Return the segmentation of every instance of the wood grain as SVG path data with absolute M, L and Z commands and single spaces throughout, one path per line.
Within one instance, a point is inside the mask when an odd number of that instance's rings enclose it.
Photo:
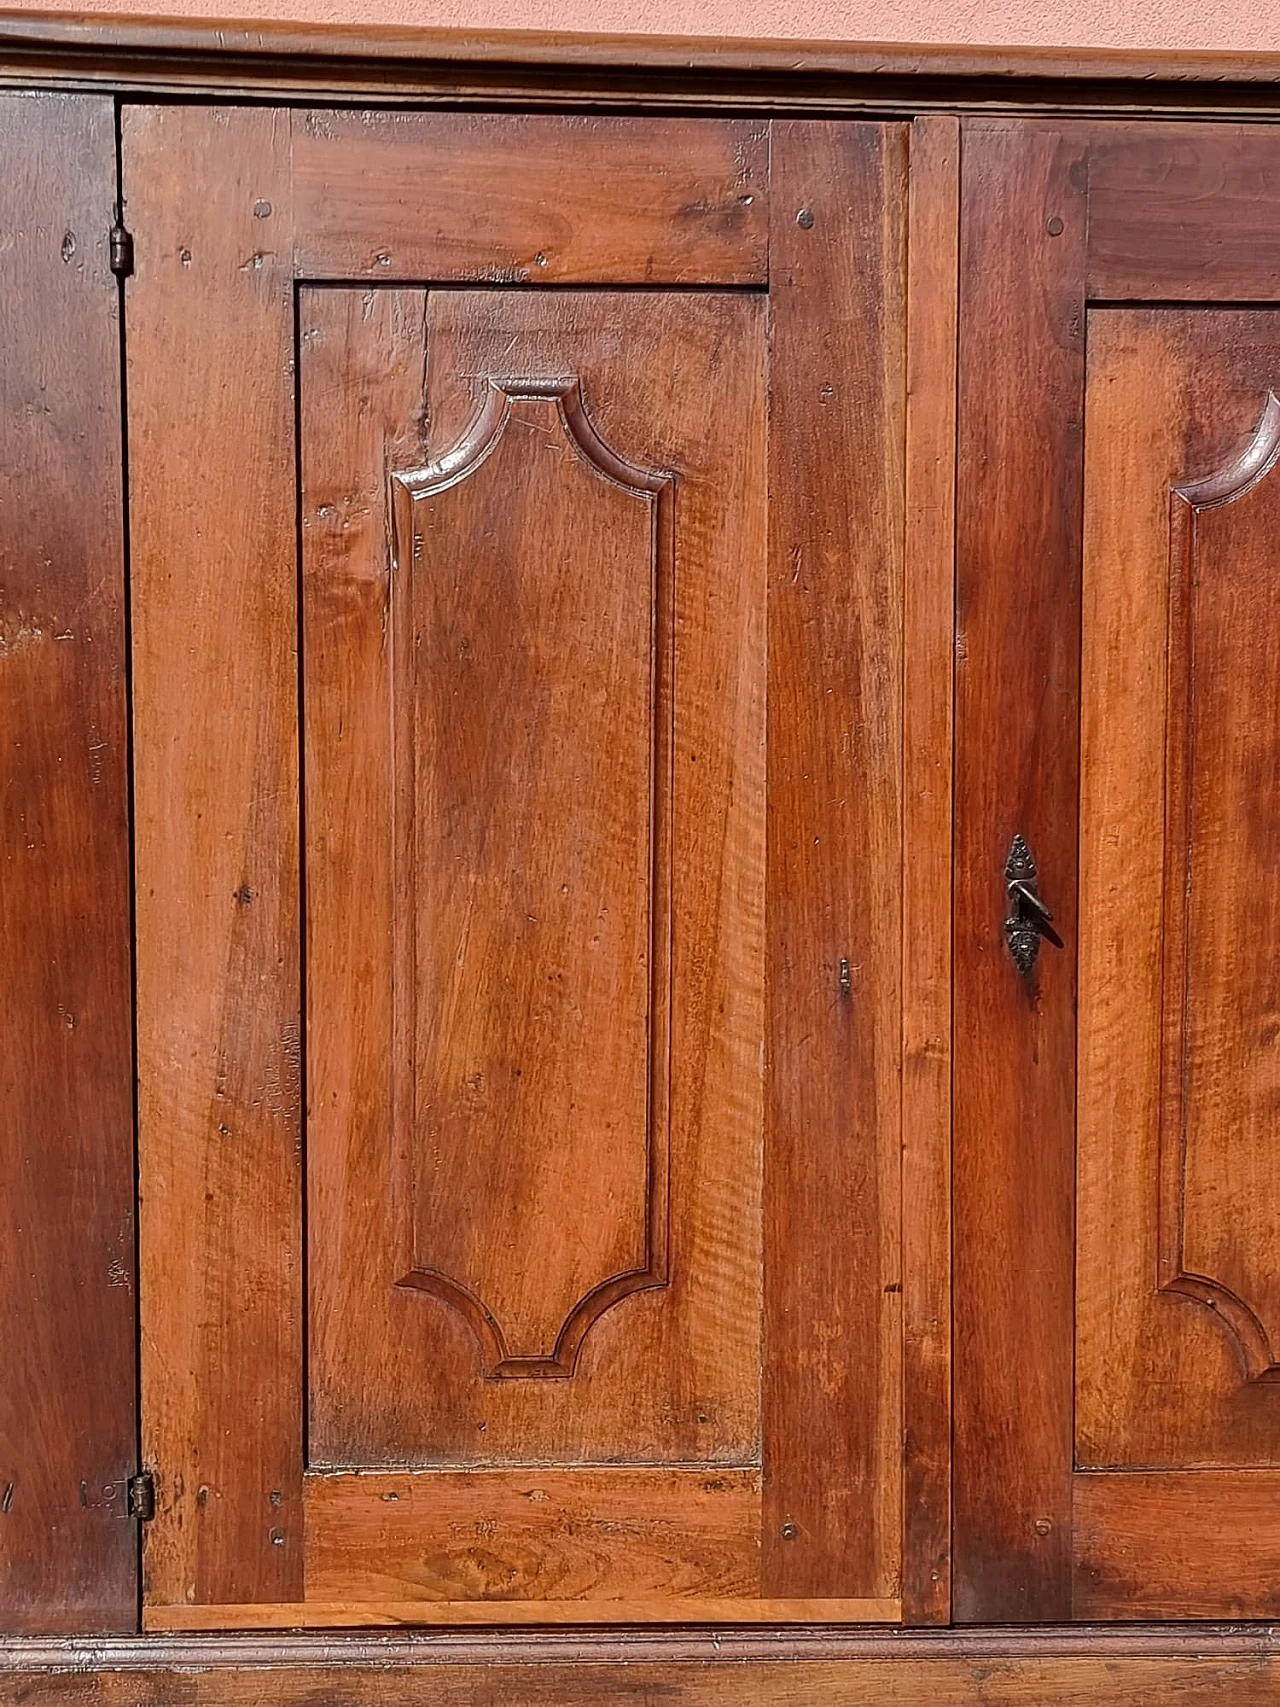
M 1182 471 L 1181 384 L 1165 335 L 1168 318 L 1140 310 L 1091 313 L 1084 525 L 1081 756 L 1081 900 L 1077 1206 L 1076 1455 L 1084 1468 L 1167 1461 L 1169 1425 L 1186 1410 L 1187 1384 L 1181 1375 L 1186 1349 L 1177 1328 L 1197 1328 L 1190 1307 L 1156 1299 L 1164 877 L 1165 751 L 1170 489 Z M 1159 1403 L 1153 1402 L 1145 1346 L 1159 1364 Z
M 1089 161 L 1088 291 L 1091 297 L 1107 299 L 1155 299 L 1218 302 L 1273 300 L 1280 263 L 1280 158 L 1274 128 L 1224 123 L 1201 125 L 1113 124 L 1095 130 Z
M 1251 1383 L 1280 1380 L 1280 1185 L 1274 1139 L 1280 1084 L 1273 1061 L 1278 1022 L 1273 948 L 1280 933 L 1280 887 L 1274 877 L 1280 798 L 1273 707 L 1280 692 L 1273 557 L 1280 502 L 1274 466 L 1280 447 L 1280 403 L 1271 388 L 1280 326 L 1269 312 L 1253 406 L 1258 418 L 1251 438 L 1196 480 L 1181 480 L 1171 493 L 1166 796 L 1166 875 L 1162 1105 L 1160 1116 L 1159 1275 L 1162 1290 L 1210 1309 L 1222 1324 Z M 1192 386 L 1217 364 L 1200 341 L 1183 352 Z
M 483 1665 L 516 1675 L 518 1665 L 555 1665 L 566 1679 L 580 1666 L 706 1668 L 706 1661 L 723 1661 L 747 1680 L 762 1660 L 788 1667 L 818 1663 L 840 1666 L 852 1676 L 858 1662 L 887 1661 L 903 1672 L 932 1661 L 986 1668 L 1092 1660 L 1121 1670 L 1135 1662 L 1212 1658 L 1215 1665 L 1250 1659 L 1260 1667 L 1280 1653 L 1280 1633 L 1271 1623 L 1141 1621 L 916 1629 L 881 1625 L 821 1624 L 768 1627 L 687 1622 L 679 1626 L 566 1626 L 317 1632 L 294 1631 L 184 1632 L 82 1637 L 0 1636 L 0 1675 L 66 1671 L 92 1660 L 106 1670 L 123 1673 L 182 1668 L 188 1671 L 251 1669 L 263 1680 L 276 1673 L 327 1665 L 350 1676 L 356 1668 L 396 1669 L 405 1681 L 421 1670 L 446 1676 L 452 1667 Z
M 124 1516 L 125 1482 L 136 1466 L 136 1356 L 128 786 L 118 295 L 106 252 L 114 195 L 114 116 L 109 99 L 48 94 L 0 98 L 0 140 L 5 162 L 0 283 L 5 302 L 5 358 L 0 375 L 0 938 L 0 1345 L 0 1629 L 49 1631 L 132 1629 L 137 1608 L 137 1532 Z
M 716 1599 L 651 1597 L 646 1599 L 497 1601 L 360 1601 L 153 1607 L 144 1608 L 143 1626 L 146 1631 L 235 1631 L 410 1627 L 570 1627 L 686 1624 L 691 1621 L 711 1621 L 728 1627 L 761 1624 L 780 1630 L 789 1622 L 802 1627 L 828 1619 L 847 1624 L 895 1624 L 901 1617 L 901 1602 L 895 1599 Z
M 301 1595 L 301 1346 L 300 1008 L 295 493 L 291 384 L 293 346 L 287 114 L 239 109 L 130 107 L 124 115 L 124 181 L 139 262 L 129 297 L 129 415 L 134 599 L 138 1036 L 144 1459 L 156 1469 L 158 1508 L 145 1548 L 146 1598 L 160 1602 L 277 1600 Z
M 958 119 L 933 117 L 914 120 L 911 130 L 907 288 L 905 550 L 903 589 L 903 1055 L 902 1068 L 903 1412 L 903 1618 L 910 1623 L 948 1623 L 950 1616 L 951 1295 L 951 990 L 953 654 L 955 595 L 955 496 L 957 301 L 960 135 Z
M 901 1560 L 901 1359 L 900 1192 L 903 401 L 906 180 L 904 127 L 780 120 L 774 129 L 771 315 L 767 1103 L 764 1593 L 897 1595 Z
M 79 17 L 22 8 L 0 17 L 0 76 L 29 83 L 51 79 L 129 88 L 220 91 L 224 93 L 396 101 L 480 99 L 525 101 L 551 95 L 561 102 L 742 107 L 746 102 L 786 102 L 845 111 L 954 107 L 1092 114 L 1102 108 L 1124 113 L 1276 111 L 1270 92 L 1280 73 L 1280 55 L 1266 52 L 1187 51 L 815 41 L 579 32 L 489 30 L 97 15 L 90 27 Z
M 1280 1607 L 1280 1471 L 1224 1470 L 1082 1473 L 1075 1478 L 1075 1613 L 1079 1618 L 1201 1618 L 1207 1616 L 1274 1620 Z
M 961 1621 L 1062 1618 L 1070 1611 L 1072 1406 L 1076 852 L 1077 848 L 1084 215 L 1081 162 L 1084 140 L 1043 125 L 974 120 L 964 126 L 960 303 L 955 823 L 954 1242 L 954 1612 Z M 1004 865 L 1015 832 L 1027 837 L 1066 948 L 1044 947 L 1033 975 L 1019 975 L 1006 948 Z
M 412 854 L 395 865 L 395 918 L 417 921 L 409 954 L 408 1101 L 414 1169 L 414 1266 L 396 1282 L 430 1291 L 469 1316 L 487 1375 L 571 1379 L 585 1335 L 608 1309 L 667 1282 L 671 964 L 673 475 L 629 464 L 599 438 L 582 403 L 581 380 L 493 379 L 466 437 L 434 463 L 395 476 L 392 628 L 412 661 L 393 681 L 397 807 L 412 824 Z
M 423 1702 L 583 1703 L 655 1699 L 698 1704 L 831 1702 L 839 1707 L 887 1702 L 916 1707 L 922 1701 L 977 1707 L 994 1702 L 1026 1707 L 1096 1701 L 1107 1707 L 1144 1707 L 1156 1700 L 1242 1707 L 1280 1699 L 1280 1636 L 1269 1626 L 1099 1624 L 1062 1628 L 907 1631 L 851 1625 L 758 1628 L 722 1625 L 685 1627 L 490 1629 L 300 1633 L 173 1634 L 83 1642 L 0 1641 L 0 1700 L 11 1690 L 26 1704 L 104 1702 L 113 1707 L 169 1707 L 175 1699 L 233 1707 L 270 1699 L 305 1707 L 319 1699 L 376 1707 Z
M 759 1464 L 763 771 L 763 300 L 743 293 L 656 297 L 590 292 L 361 292 L 330 289 L 303 293 L 302 367 L 308 784 L 311 1334 L 311 1452 L 314 1465 L 662 1463 Z M 432 457 L 458 441 L 474 418 L 491 372 L 580 377 L 597 431 L 638 465 L 675 472 L 676 734 L 671 913 L 677 969 L 671 997 L 671 1285 L 623 1299 L 601 1315 L 584 1339 L 572 1380 L 483 1380 L 480 1346 L 466 1318 L 441 1297 L 395 1284 L 413 1265 L 404 1170 L 388 1140 L 393 1111 L 394 917 L 387 762 L 387 466 L 418 467 L 423 447 L 407 447 L 423 411 L 424 352 Z M 537 1252 L 558 1239 L 575 1261 L 577 1173 L 596 1162 L 582 1150 L 568 1169 L 548 1172 L 566 1207 L 545 1198 L 538 1225 L 522 1231 L 531 1283 L 561 1259 Z M 340 965 L 322 958 L 346 932 L 353 948 Z M 635 569 L 649 610 L 648 561 Z
M 82 1637 L 0 1636 L 0 1675 L 67 1671 L 92 1661 L 107 1671 L 124 1673 L 181 1668 L 189 1672 L 252 1669 L 264 1682 L 274 1674 L 323 1666 L 350 1677 L 358 1667 L 397 1671 L 405 1682 L 421 1671 L 447 1676 L 452 1668 L 483 1665 L 515 1676 L 519 1665 L 555 1665 L 566 1680 L 580 1667 L 655 1667 L 704 1670 L 715 1660 L 735 1668 L 746 1681 L 764 1660 L 788 1668 L 814 1663 L 837 1666 L 853 1676 L 859 1662 L 887 1661 L 903 1672 L 938 1662 L 997 1668 L 1093 1660 L 1121 1671 L 1135 1662 L 1211 1658 L 1216 1666 L 1249 1659 L 1261 1668 L 1280 1651 L 1280 1634 L 1272 1624 L 1154 1621 L 915 1629 L 883 1625 L 814 1623 L 790 1626 L 724 1625 L 689 1621 L 677 1626 L 548 1625 L 544 1627 L 313 1631 L 178 1632 Z
M 666 1284 L 670 1053 L 672 476 L 624 465 L 595 435 L 574 382 L 491 381 L 464 439 L 424 466 L 395 473 L 390 601 L 375 613 L 388 660 L 353 675 L 342 623 L 348 505 L 323 494 L 312 513 L 336 549 L 304 554 L 304 595 L 341 608 L 316 620 L 305 675 L 306 716 L 317 720 L 308 743 L 309 1009 L 322 1036 L 328 1014 L 346 1002 L 386 915 L 364 907 L 361 893 L 387 873 L 360 871 L 337 897 L 348 858 L 350 800 L 368 756 L 394 797 L 381 811 L 395 839 L 373 855 L 389 872 L 394 989 L 389 1046 L 395 1149 L 411 1163 L 413 1247 L 394 1283 L 432 1293 L 473 1327 L 486 1374 L 514 1378 L 572 1378 L 583 1338 L 603 1313 L 636 1292 Z M 324 388 L 304 439 L 304 463 L 334 457 L 331 392 Z M 313 1155 L 338 1142 L 343 1105 L 321 1096 L 311 1123 Z M 327 1296 L 327 1244 L 313 1244 L 313 1284 Z M 354 391 L 355 421 L 368 412 L 363 386 Z M 356 472 L 367 481 L 381 473 L 377 456 Z
M 1275 310 L 1119 309 L 1091 313 L 1085 523 L 1085 639 L 1082 698 L 1082 910 L 1078 1182 L 1076 1452 L 1081 1467 L 1275 1466 L 1277 1389 L 1267 1374 L 1276 1282 L 1272 1129 L 1270 859 L 1274 815 L 1272 690 L 1263 686 L 1275 644 L 1270 564 L 1274 495 L 1271 472 L 1232 502 L 1225 492 L 1194 522 L 1186 496 L 1248 450 L 1266 413 L 1280 339 Z M 1188 524 L 1200 535 L 1195 564 L 1188 560 Z
M 309 1475 L 303 1489 L 307 1520 L 306 1595 L 314 1602 L 458 1602 L 565 1601 L 607 1603 L 759 1597 L 760 1472 L 754 1472 L 611 1468 L 546 1470 Z
M 791 201 L 772 233 L 782 268 L 772 353 L 779 460 L 765 479 L 763 294 L 537 290 L 304 289 L 299 296 L 308 1026 L 308 1451 L 314 1467 L 518 1465 L 606 1480 L 649 1466 L 765 1475 L 766 1517 L 735 1536 L 736 1558 L 763 1556 L 754 1587 L 708 1543 L 692 1605 L 732 1618 L 898 1617 L 901 1550 L 902 617 L 905 127 L 784 125 L 773 150 Z M 292 511 L 288 270 L 320 264 L 293 244 L 284 123 L 263 113 L 130 114 L 125 146 L 191 164 L 222 153 L 219 198 L 195 213 L 140 184 L 154 271 L 138 273 L 143 348 L 197 376 L 168 408 L 143 388 L 137 420 L 153 473 L 138 508 L 150 612 L 138 645 L 139 694 L 157 738 L 140 766 L 140 864 L 148 883 L 143 935 L 144 1187 L 153 1243 L 149 1394 L 162 1505 L 149 1545 L 149 1618 L 182 1622 L 402 1618 L 404 1599 L 328 1578 L 324 1599 L 298 1583 L 296 1502 L 302 1460 L 295 1086 L 271 1052 L 288 1036 L 298 966 L 296 776 L 283 731 L 299 712 L 283 556 Z M 422 1040 L 394 995 L 434 941 L 395 926 L 418 907 L 396 872 L 441 855 L 423 827 L 470 764 L 473 736 L 499 751 L 540 686 L 536 656 L 485 679 L 509 716 L 448 722 L 468 668 L 431 640 L 458 627 L 441 575 L 399 609 L 387 545 L 434 551 L 423 521 L 388 516 L 387 492 L 466 507 L 474 498 L 429 473 L 500 385 L 541 407 L 573 378 L 619 513 L 674 475 L 670 858 L 664 856 L 660 787 L 646 870 L 622 857 L 641 842 L 619 818 L 593 882 L 626 927 L 624 887 L 671 883 L 670 1281 L 605 1309 L 584 1339 L 572 1379 L 489 1379 L 471 1323 L 432 1290 L 395 1283 L 426 1268 L 500 1290 L 542 1361 L 567 1293 L 630 1253 L 578 1240 L 579 1215 L 550 1209 L 537 1232 L 569 1241 L 561 1258 L 512 1260 L 495 1231 L 481 1253 L 421 1264 L 412 1239 L 439 1245 L 439 1208 L 412 1205 L 398 1053 Z M 519 497 L 505 533 L 493 502 L 466 511 L 454 532 L 552 556 L 592 530 L 576 462 L 553 494 L 491 434 L 487 473 Z M 344 117 L 327 134 L 373 186 L 382 160 L 394 193 L 380 220 L 387 241 L 429 230 L 406 185 L 431 182 L 433 120 Z M 770 624 L 779 839 L 769 880 L 781 928 L 770 1059 L 778 1086 L 768 1213 L 760 1212 L 764 1093 L 766 492 L 776 508 Z M 627 571 L 535 607 L 516 581 L 488 591 L 564 652 L 558 607 L 602 650 L 616 621 L 619 661 L 635 650 L 635 540 Z M 640 724 L 664 728 L 661 620 L 652 683 L 608 669 L 612 763 L 567 791 L 606 798 L 640 750 Z M 421 654 L 425 630 L 432 701 L 408 709 L 434 770 L 411 775 L 416 826 L 410 836 L 395 775 L 404 653 Z M 533 218 L 518 188 L 488 198 L 488 225 L 468 238 L 456 208 L 446 277 L 491 279 L 487 231 Z M 167 649 L 193 659 L 235 702 L 226 745 L 210 756 L 203 695 L 161 664 Z M 202 445 L 229 446 L 225 475 L 194 494 L 177 477 L 198 426 Z M 621 283 L 662 280 L 658 236 L 607 261 Z M 547 157 L 591 167 L 601 124 L 566 125 Z M 635 1059 L 600 1064 L 596 1114 L 624 1106 Z M 677 1616 L 637 1552 L 646 1597 L 614 1600 L 615 1615 Z M 571 1618 L 574 1601 L 528 1596 L 493 1616 Z M 633 928 L 606 982 L 626 1008 L 637 935 Z M 714 131 L 750 179 L 754 128 Z M 498 123 L 465 126 L 482 185 Z M 616 1232 L 635 1183 L 608 1164 Z M 182 340 L 226 321 L 216 353 L 198 358 Z M 180 1250 L 192 1280 L 162 1289 L 163 1253 Z M 663 588 L 647 556 L 640 575 L 652 622 Z M 762 1272 L 771 1355 L 760 1412 Z M 561 1198 L 609 1149 L 560 1170 Z M 860 304 L 829 340 L 832 296 Z M 614 152 L 613 191 L 641 167 Z M 831 481 L 832 457 L 862 472 L 855 483 Z M 537 156 L 543 125 L 513 131 Z M 669 762 L 651 739 L 649 785 Z
M 302 276 L 519 283 L 763 284 L 767 282 L 768 167 L 766 126 L 756 121 L 362 111 L 300 113 L 294 128 L 295 219 Z
M 125 1655 L 82 1646 L 0 1682 L 0 1699 L 47 1707 L 256 1707 L 266 1693 L 282 1707 L 311 1707 L 316 1700 L 360 1707 L 593 1707 L 603 1702 L 647 1704 L 658 1698 L 681 1707 L 811 1707 L 815 1702 L 833 1707 L 916 1707 L 923 1701 L 953 1707 L 1075 1707 L 1084 1700 L 1102 1707 L 1146 1707 L 1153 1702 L 1209 1707 L 1250 1707 L 1280 1701 L 1280 1664 L 1273 1637 L 1263 1630 L 1243 1638 L 1198 1626 L 1160 1641 L 1148 1635 L 1115 1641 L 1095 1627 L 1069 1647 L 1055 1631 L 1039 1632 L 1030 1652 L 1015 1646 L 1006 1631 L 992 1631 L 975 1650 L 948 1632 L 924 1651 L 918 1639 L 875 1632 L 800 1632 L 788 1639 L 723 1629 L 697 1636 L 631 1633 L 623 1640 L 581 1632 L 549 1632 L 540 1639 L 549 1652 L 524 1660 L 502 1646 L 501 1633 L 341 1638 L 292 1637 L 232 1638 L 247 1656 L 237 1665 L 226 1638 L 145 1638 Z M 658 1646 L 680 1650 L 675 1658 L 649 1657 Z M 481 1651 L 465 1661 L 449 1651 L 464 1647 Z M 528 1649 L 529 1635 L 512 1632 L 513 1640 Z M 103 1670 L 85 1672 L 85 1663 L 103 1662 Z M 596 1657 L 603 1642 L 618 1652 Z

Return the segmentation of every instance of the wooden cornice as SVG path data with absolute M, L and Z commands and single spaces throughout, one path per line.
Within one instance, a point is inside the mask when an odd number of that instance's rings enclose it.
M 198 90 L 253 98 L 428 100 L 643 106 L 701 104 L 917 111 L 935 108 L 1134 114 L 1268 114 L 1280 110 L 1280 53 L 1145 52 L 1092 49 L 987 48 L 619 35 L 321 26 L 51 13 L 0 11 L 0 81 L 188 93 Z

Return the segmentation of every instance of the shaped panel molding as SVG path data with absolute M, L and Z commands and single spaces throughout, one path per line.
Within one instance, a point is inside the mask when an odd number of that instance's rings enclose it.
M 1280 399 L 1271 391 L 1251 443 L 1237 459 L 1205 478 L 1172 491 L 1168 689 L 1163 1037 L 1158 1254 L 1160 1288 L 1210 1308 L 1235 1339 L 1248 1381 L 1280 1381 L 1280 955 L 1280 632 L 1280 566 L 1274 544 L 1280 533 Z
M 438 462 L 393 477 L 392 699 L 395 782 L 395 1121 L 412 1176 L 414 1265 L 397 1281 L 458 1309 L 474 1331 L 487 1377 L 570 1377 L 590 1327 L 623 1298 L 666 1284 L 667 1248 L 674 573 L 672 476 L 626 462 L 593 429 L 576 378 L 493 381 L 470 429 Z

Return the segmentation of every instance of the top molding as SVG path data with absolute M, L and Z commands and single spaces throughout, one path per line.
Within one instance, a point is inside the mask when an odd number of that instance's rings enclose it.
M 915 112 L 935 109 L 1110 115 L 1280 113 L 1280 55 L 984 48 L 548 33 L 345 27 L 0 11 L 0 83 L 278 98 L 518 102 L 522 105 L 734 106 Z

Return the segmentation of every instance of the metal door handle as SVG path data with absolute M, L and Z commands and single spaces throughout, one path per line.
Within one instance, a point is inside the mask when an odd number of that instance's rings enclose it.
M 1038 871 L 1026 840 L 1020 833 L 1014 836 L 1004 867 L 1008 912 L 1003 925 L 1010 954 L 1019 972 L 1027 976 L 1034 966 L 1042 937 L 1060 948 L 1064 946 L 1061 938 L 1052 927 L 1053 914 L 1038 893 Z

